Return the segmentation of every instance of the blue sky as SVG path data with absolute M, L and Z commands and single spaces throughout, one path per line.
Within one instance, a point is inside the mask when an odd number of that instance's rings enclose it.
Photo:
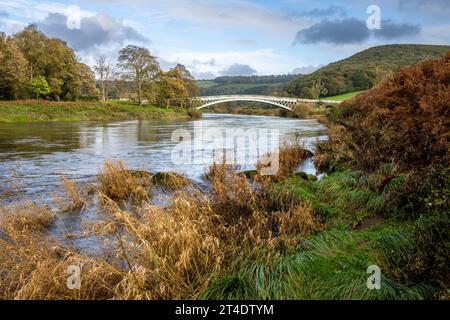
M 92 65 L 96 56 L 105 55 L 114 61 L 120 48 L 128 43 L 148 47 L 154 55 L 158 56 L 163 68 L 168 68 L 177 63 L 184 63 L 197 78 L 210 78 L 221 75 L 286 74 L 294 72 L 307 72 L 319 66 L 344 58 L 369 47 L 382 44 L 399 43 L 450 44 L 450 0 L 406 0 L 334 1 L 286 0 L 277 1 L 264 0 L 237 0 L 231 1 L 201 0 L 90 0 L 68 1 L 0 0 L 0 30 L 12 35 L 30 23 L 36 23 L 42 31 L 51 36 L 61 38 L 77 51 L 78 56 L 85 62 Z M 366 26 L 368 5 L 377 5 L 381 11 L 381 30 L 369 31 Z M 80 8 L 80 28 L 72 29 L 67 27 L 67 19 L 74 16 L 74 8 Z

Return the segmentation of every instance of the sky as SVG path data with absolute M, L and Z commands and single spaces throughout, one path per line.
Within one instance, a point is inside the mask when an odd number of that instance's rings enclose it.
M 66 0 L 43 1 L 27 0 L 0 0 L 0 30 L 10 35 L 21 30 L 30 23 L 34 23 L 48 36 L 60 38 L 73 48 L 82 61 L 92 66 L 97 56 L 104 55 L 115 63 L 119 49 L 129 44 L 146 47 L 158 57 L 162 68 L 167 69 L 178 63 L 184 64 L 197 79 L 211 79 L 218 76 L 231 75 L 259 75 L 307 73 L 327 64 L 347 57 L 372 46 L 396 43 L 450 44 L 450 0 L 361 0 L 357 1 L 265 0 L 83 0 L 76 1 Z

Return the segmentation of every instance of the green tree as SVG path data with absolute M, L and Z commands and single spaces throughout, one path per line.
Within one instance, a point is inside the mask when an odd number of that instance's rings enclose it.
M 149 50 L 145 48 L 131 45 L 119 50 L 119 55 L 118 59 L 119 65 L 126 73 L 125 75 L 134 81 L 136 87 L 138 103 L 141 107 L 142 104 L 143 86 L 146 82 L 150 82 L 160 70 L 160 67 L 156 57 L 152 56 Z
M 29 87 L 30 94 L 31 94 L 37 99 L 44 97 L 50 93 L 50 88 L 48 83 L 44 76 L 37 76 L 31 80 Z
M 310 89 L 311 94 L 313 99 L 320 99 L 320 97 L 326 95 L 328 91 L 322 82 L 321 79 L 317 79 L 319 80 L 314 81 Z
M 28 81 L 27 75 L 28 63 L 13 38 L 7 37 L 4 33 L 0 33 L 0 99 L 12 100 L 24 97 L 26 85 Z

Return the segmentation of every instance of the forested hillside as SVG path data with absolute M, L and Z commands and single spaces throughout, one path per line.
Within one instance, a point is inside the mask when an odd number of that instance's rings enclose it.
M 304 98 L 314 98 L 319 91 L 321 97 L 331 96 L 353 91 L 366 90 L 387 79 L 394 73 L 405 66 L 412 65 L 420 61 L 433 58 L 438 58 L 446 53 L 450 50 L 450 46 L 426 45 L 385 45 L 370 48 L 354 55 L 346 59 L 332 63 L 308 75 L 302 75 L 288 85 L 286 89 L 289 94 Z M 318 89 L 317 82 L 322 88 Z
M 271 75 L 269 76 L 227 76 L 215 78 L 214 80 L 202 80 L 198 81 L 201 95 L 205 96 L 212 95 L 241 94 L 275 94 L 282 91 L 290 82 L 298 78 L 299 75 Z

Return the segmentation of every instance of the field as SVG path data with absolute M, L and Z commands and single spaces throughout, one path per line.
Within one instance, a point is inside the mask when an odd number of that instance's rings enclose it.
M 344 101 L 352 98 L 365 91 L 352 91 L 354 92 L 349 92 L 344 94 L 333 96 L 323 98 L 322 100 L 339 101 Z
M 188 117 L 187 113 L 182 109 L 162 108 L 151 106 L 142 106 L 140 107 L 129 102 L 119 101 L 110 101 L 105 104 L 98 102 L 57 102 L 30 100 L 25 100 L 21 101 L 4 101 L 0 102 L 0 123 L 44 122 L 59 121 L 101 121 L 124 120 L 151 119 L 179 118 Z

